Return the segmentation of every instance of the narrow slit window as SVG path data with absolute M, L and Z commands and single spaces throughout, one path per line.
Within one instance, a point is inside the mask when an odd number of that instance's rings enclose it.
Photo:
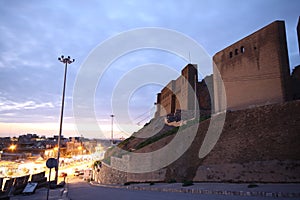
M 243 47 L 242 45 L 240 49 L 241 53 L 244 53 L 245 51 L 244 45 Z
M 238 49 L 235 49 L 235 55 L 238 55 Z

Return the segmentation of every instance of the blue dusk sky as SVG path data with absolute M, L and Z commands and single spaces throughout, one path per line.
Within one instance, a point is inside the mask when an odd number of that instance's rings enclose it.
M 130 30 L 149 27 L 174 30 L 191 38 L 204 48 L 210 58 L 219 51 L 250 34 L 276 20 L 284 20 L 286 24 L 287 40 L 291 70 L 300 63 L 296 29 L 299 15 L 300 0 L 189 0 L 182 1 L 172 0 L 130 0 L 126 1 L 106 0 L 42 0 L 0 0 L 0 136 L 12 136 L 29 133 L 35 133 L 49 136 L 58 134 L 64 69 L 64 65 L 56 59 L 62 55 L 74 57 L 75 62 L 68 66 L 63 133 L 65 136 L 104 137 L 96 132 L 91 131 L 87 122 L 86 131 L 78 131 L 75 125 L 73 103 L 76 80 L 81 69 L 91 53 L 105 41 L 117 35 Z M 110 137 L 111 121 L 111 114 L 116 112 L 111 107 L 113 91 L 122 77 L 138 66 L 151 63 L 157 63 L 171 68 L 178 72 L 186 65 L 188 61 L 172 53 L 155 49 L 140 49 L 113 60 L 97 84 L 94 94 L 94 111 L 97 122 L 106 137 Z M 153 116 L 156 95 L 171 78 L 175 79 L 177 75 L 169 76 L 158 73 L 162 77 L 166 77 L 166 83 L 142 85 L 133 92 L 127 102 L 130 121 L 138 127 L 148 121 Z M 131 126 L 127 119 L 123 119 L 115 115 L 114 124 L 115 137 L 129 137 L 132 132 L 123 130 L 118 124 L 125 126 Z M 208 68 L 202 76 L 208 75 L 210 70 Z M 121 48 L 122 42 L 112 48 Z M 191 54 L 189 59 L 193 62 L 194 58 Z M 100 60 L 105 55 L 98 55 Z

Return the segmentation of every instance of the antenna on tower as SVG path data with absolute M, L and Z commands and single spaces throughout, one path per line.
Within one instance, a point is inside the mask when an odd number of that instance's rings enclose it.
M 191 59 L 190 50 L 189 53 L 189 62 L 191 65 Z

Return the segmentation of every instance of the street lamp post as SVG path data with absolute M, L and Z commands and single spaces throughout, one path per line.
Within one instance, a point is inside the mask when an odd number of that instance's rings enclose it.
M 114 143 L 113 138 L 113 121 L 114 115 L 112 115 L 114 114 L 110 115 L 112 119 L 111 122 L 111 143 L 113 144 Z
M 58 145 L 57 162 L 57 167 L 55 177 L 55 183 L 57 184 L 58 177 L 59 161 L 60 156 L 61 140 L 62 131 L 63 117 L 64 107 L 65 89 L 66 85 L 67 71 L 67 65 L 72 63 L 76 60 L 75 59 L 71 59 L 71 57 L 69 56 L 65 58 L 62 54 L 62 56 L 58 58 L 59 61 L 65 64 L 64 77 L 63 88 L 62 101 L 61 112 L 60 121 L 60 125 L 58 141 Z

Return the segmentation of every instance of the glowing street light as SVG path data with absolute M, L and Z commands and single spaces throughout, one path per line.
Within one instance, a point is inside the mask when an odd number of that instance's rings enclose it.
M 82 156 L 83 154 L 83 147 L 82 146 L 78 146 L 77 148 L 78 150 L 81 154 Z
M 61 141 L 62 128 L 63 120 L 64 105 L 65 91 L 66 84 L 67 70 L 67 65 L 72 63 L 76 60 L 71 58 L 70 56 L 66 57 L 62 56 L 58 58 L 59 61 L 65 64 L 64 81 L 63 86 L 62 103 L 61 112 L 60 121 L 60 125 L 58 141 L 58 145 L 57 162 L 57 167 L 55 177 L 55 182 L 57 183 L 58 176 L 59 164 L 60 153 Z

